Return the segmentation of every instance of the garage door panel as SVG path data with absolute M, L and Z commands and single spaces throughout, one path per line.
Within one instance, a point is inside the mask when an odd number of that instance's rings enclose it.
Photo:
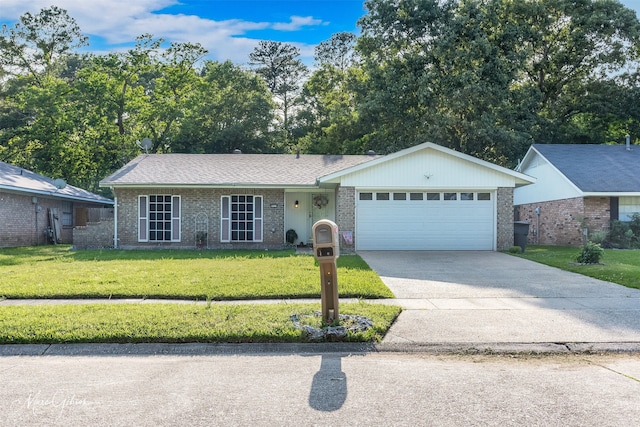
M 401 201 L 391 200 L 379 200 L 359 201 L 357 211 L 357 248 L 363 250 L 492 250 L 494 239 L 494 204 L 492 200 L 405 200 Z

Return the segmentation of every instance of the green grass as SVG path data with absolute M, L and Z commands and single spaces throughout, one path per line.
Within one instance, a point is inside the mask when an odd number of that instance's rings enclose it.
M 320 297 L 319 268 L 312 255 L 297 255 L 292 251 L 241 251 L 115 250 L 73 251 L 67 246 L 42 246 L 36 247 L 0 249 L 0 298 L 165 298 L 211 300 L 274 298 Z M 392 298 L 393 294 L 358 255 L 346 255 L 338 258 L 338 274 L 339 296 L 344 297 L 367 298 Z
M 623 250 L 607 249 L 597 265 L 578 265 L 576 259 L 582 248 L 553 246 L 529 246 L 524 254 L 514 254 L 514 255 L 544 264 L 603 280 L 613 282 L 627 287 L 640 289 L 640 250 Z
M 244 304 L 237 305 L 215 304 L 120 304 L 57 305 L 47 306 L 14 306 L 0 307 L 0 344 L 53 343 L 126 343 L 159 342 L 181 343 L 188 342 L 218 342 L 231 343 L 254 342 L 307 342 L 306 336 L 293 326 L 290 316 L 294 314 L 309 315 L 320 308 L 320 304 L 264 304 L 260 305 Z M 356 314 L 371 318 L 374 326 L 366 332 L 350 333 L 345 340 L 359 342 L 380 341 L 399 313 L 400 307 L 359 302 L 340 304 L 341 314 Z

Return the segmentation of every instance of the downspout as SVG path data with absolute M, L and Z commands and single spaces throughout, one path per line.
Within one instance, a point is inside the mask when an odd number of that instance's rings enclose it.
M 118 201 L 117 196 L 114 191 L 113 188 L 111 188 L 114 193 L 114 249 L 118 249 Z

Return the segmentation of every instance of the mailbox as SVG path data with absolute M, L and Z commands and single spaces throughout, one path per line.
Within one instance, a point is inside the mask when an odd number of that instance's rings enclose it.
M 338 287 L 336 259 L 339 257 L 339 235 L 337 226 L 333 221 L 323 219 L 313 224 L 312 233 L 314 240 L 314 255 L 320 266 L 321 296 L 323 318 L 326 322 L 330 323 L 339 318 L 338 295 Z
M 314 239 L 314 254 L 319 263 L 324 262 L 330 262 L 339 257 L 339 239 L 338 228 L 336 224 L 329 220 L 320 220 L 314 224 L 312 231 Z

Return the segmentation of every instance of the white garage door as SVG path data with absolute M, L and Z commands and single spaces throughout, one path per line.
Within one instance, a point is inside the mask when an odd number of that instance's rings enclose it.
M 494 201 L 495 193 L 466 191 L 414 192 L 363 191 L 358 193 L 356 220 L 356 244 L 358 250 L 493 250 L 495 238 Z

